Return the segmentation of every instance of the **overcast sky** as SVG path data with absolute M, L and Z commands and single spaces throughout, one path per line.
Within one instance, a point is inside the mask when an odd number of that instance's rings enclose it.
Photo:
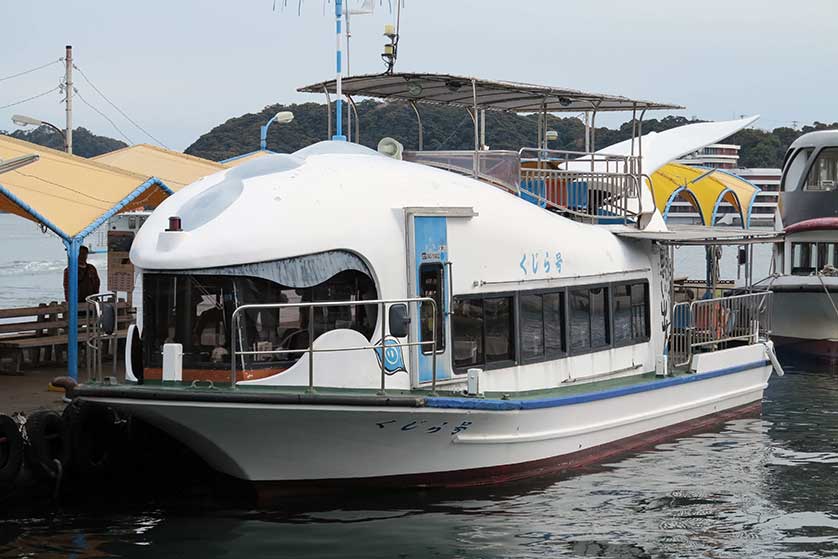
M 444 72 L 546 84 L 671 102 L 687 106 L 682 115 L 722 121 L 743 114 L 762 114 L 757 126 L 768 129 L 797 122 L 838 121 L 838 2 L 831 0 L 707 0 L 686 2 L 669 0 L 407 0 L 402 15 L 399 69 Z M 298 86 L 330 78 L 334 70 L 334 24 L 321 0 L 303 0 L 302 15 L 297 15 L 298 0 L 278 0 L 262 0 L 176 0 L 104 1 L 0 0 L 0 21 L 4 42 L 0 78 L 58 59 L 66 44 L 73 44 L 76 63 L 113 102 L 167 146 L 181 151 L 218 123 L 276 102 L 322 101 L 322 97 L 295 93 Z M 376 14 L 352 19 L 351 68 L 353 73 L 377 72 L 383 68 L 380 58 L 383 25 L 394 20 L 386 0 L 376 0 Z M 63 69 L 58 63 L 23 77 L 0 81 L 0 107 L 58 86 Z M 19 112 L 63 125 L 64 113 L 58 91 L 0 112 L 0 129 L 12 129 L 11 115 Z M 77 75 L 76 86 L 85 100 L 110 117 L 134 143 L 151 142 Z M 97 133 L 125 139 L 108 121 L 77 100 L 74 123 Z

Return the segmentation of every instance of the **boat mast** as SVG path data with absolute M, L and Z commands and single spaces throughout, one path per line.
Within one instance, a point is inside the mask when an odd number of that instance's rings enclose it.
M 342 132 L 342 35 L 343 0 L 335 0 L 336 34 L 336 133 L 331 140 L 340 141 L 346 141 L 346 137 Z

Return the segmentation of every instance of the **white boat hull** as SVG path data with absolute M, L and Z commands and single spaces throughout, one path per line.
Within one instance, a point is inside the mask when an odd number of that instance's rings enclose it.
M 707 354 L 700 373 L 599 392 L 590 392 L 539 400 L 483 400 L 472 398 L 427 398 L 423 407 L 320 405 L 184 401 L 96 397 L 86 398 L 124 409 L 172 434 L 203 457 L 213 468 L 235 477 L 255 482 L 289 482 L 371 480 L 391 478 L 406 485 L 472 485 L 530 476 L 599 460 L 617 452 L 693 429 L 706 419 L 760 402 L 771 371 L 762 345 L 754 345 Z

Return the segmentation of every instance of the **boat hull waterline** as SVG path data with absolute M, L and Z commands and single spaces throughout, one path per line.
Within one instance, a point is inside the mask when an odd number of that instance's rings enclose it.
M 243 402 L 174 401 L 97 396 L 83 398 L 115 406 L 167 431 L 221 472 L 252 482 L 293 482 L 369 480 L 388 478 L 403 486 L 455 486 L 482 485 L 546 474 L 593 462 L 636 445 L 656 442 L 759 404 L 772 369 L 769 361 L 762 360 L 726 369 L 661 380 L 633 387 L 547 400 L 529 400 L 526 408 L 499 400 L 455 398 L 427 398 L 425 407 L 258 404 Z M 460 407 L 470 399 L 472 408 Z

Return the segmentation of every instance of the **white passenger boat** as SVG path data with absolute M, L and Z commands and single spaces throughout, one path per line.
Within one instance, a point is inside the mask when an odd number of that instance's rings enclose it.
M 785 234 L 784 243 L 775 245 L 773 269 L 777 271 L 763 282 L 762 286 L 774 291 L 774 331 L 779 349 L 838 362 L 838 131 L 820 131 L 803 135 L 792 143 L 787 153 L 781 183 L 780 206 L 780 221 Z
M 634 136 L 638 144 L 627 154 L 566 153 L 546 149 L 546 126 L 540 126 L 538 148 L 519 151 L 404 152 L 395 141 L 383 141 L 379 152 L 345 141 L 324 141 L 291 154 L 270 155 L 202 179 L 173 195 L 154 211 L 137 235 L 130 256 L 137 269 L 137 324 L 129 340 L 126 381 L 117 383 L 94 380 L 75 388 L 74 398 L 112 406 L 163 428 L 219 470 L 237 478 L 293 490 L 347 483 L 404 486 L 463 486 L 495 483 L 564 470 L 758 409 L 773 366 L 767 321 L 771 293 L 693 302 L 672 312 L 672 246 L 682 244 L 757 242 L 759 232 L 709 229 L 667 230 L 645 189 L 639 118 Z M 541 112 L 592 110 L 648 110 L 668 105 L 563 89 L 427 74 L 345 78 L 344 93 L 409 101 L 417 111 L 423 102 L 470 107 L 478 143 L 481 110 Z M 332 92 L 334 82 L 311 87 Z

